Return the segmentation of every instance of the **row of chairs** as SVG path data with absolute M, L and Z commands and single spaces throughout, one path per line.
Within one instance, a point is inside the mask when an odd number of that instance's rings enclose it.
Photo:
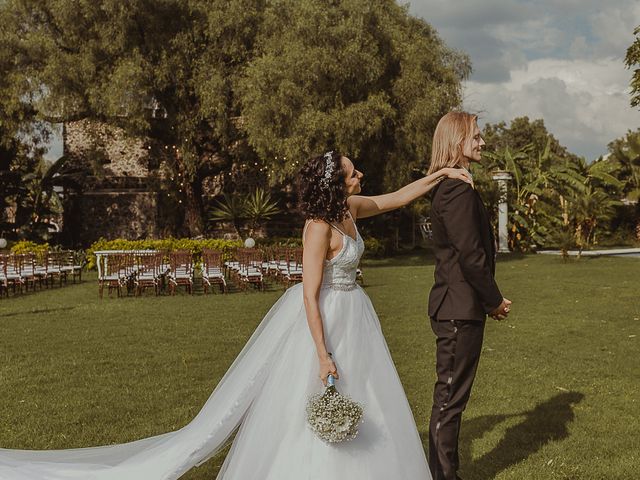
M 190 251 L 180 251 L 168 252 L 144 250 L 136 251 L 123 251 L 102 251 L 97 254 L 99 294 L 102 299 L 105 287 L 109 295 L 115 289 L 118 297 L 122 295 L 125 288 L 128 294 L 132 292 L 137 296 L 141 296 L 146 289 L 153 288 L 156 295 L 165 290 L 174 295 L 178 287 L 184 287 L 191 295 L 193 291 L 194 275 L 193 257 Z
M 172 296 L 178 287 L 184 287 L 189 294 L 193 294 L 194 276 L 194 269 L 193 255 L 188 251 L 165 252 L 144 250 L 145 251 L 112 251 L 98 252 L 99 292 L 101 298 L 106 287 L 109 295 L 113 289 L 120 296 L 126 287 L 127 293 L 133 292 L 137 296 L 142 295 L 145 289 L 153 288 L 156 295 L 166 289 Z M 201 274 L 204 293 L 207 294 L 217 286 L 222 293 L 227 293 L 229 281 L 246 291 L 250 286 L 264 292 L 267 281 L 278 282 L 286 288 L 302 280 L 303 271 L 302 264 L 303 249 L 299 247 L 272 247 L 263 249 L 245 248 L 237 248 L 226 261 L 222 251 L 214 250 L 204 250 L 202 254 Z M 362 280 L 361 271 L 358 278 Z
M 61 286 L 67 283 L 70 276 L 74 283 L 82 279 L 82 263 L 77 257 L 76 252 L 69 250 L 63 251 L 50 251 L 40 254 L 29 253 L 21 254 L 6 254 L 0 255 L 0 295 L 8 295 L 10 291 L 14 293 L 20 293 L 31 290 L 35 291 L 37 287 L 44 288 L 52 287 L 57 283 Z
M 136 251 L 120 251 L 97 251 L 99 294 L 103 298 L 105 287 L 108 294 L 115 290 L 118 296 L 123 295 L 123 291 L 139 296 L 148 288 L 153 288 L 156 295 L 165 290 L 174 295 L 178 287 L 184 287 L 189 294 L 193 293 L 194 275 L 195 268 L 192 254 L 188 251 L 163 252 L 146 250 Z M 302 280 L 302 248 L 274 248 L 265 250 L 238 248 L 232 253 L 231 258 L 225 261 L 223 251 L 204 249 L 202 256 L 201 272 L 204 294 L 208 293 L 217 287 L 223 293 L 227 293 L 229 281 L 237 285 L 242 290 L 253 287 L 263 291 L 268 278 L 287 286 Z
M 275 281 L 281 283 L 287 288 L 294 284 L 302 281 L 303 277 L 303 247 L 277 247 L 265 248 L 262 253 L 262 258 L 261 269 L 263 274 Z M 361 269 L 357 269 L 356 273 L 357 279 L 361 283 L 365 282 L 363 276 Z

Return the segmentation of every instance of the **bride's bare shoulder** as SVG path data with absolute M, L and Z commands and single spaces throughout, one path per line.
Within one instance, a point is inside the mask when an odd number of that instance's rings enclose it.
M 327 222 L 323 220 L 313 219 L 308 219 L 305 224 L 305 229 L 310 232 L 317 234 L 330 233 L 331 227 Z
M 326 222 L 322 220 L 312 219 L 308 219 L 305 224 L 303 238 L 306 242 L 307 240 L 312 239 L 322 240 L 331 238 L 331 229 L 330 225 Z

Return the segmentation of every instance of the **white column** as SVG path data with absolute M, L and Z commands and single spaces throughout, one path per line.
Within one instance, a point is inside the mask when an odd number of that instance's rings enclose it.
M 497 181 L 500 194 L 499 204 L 498 209 L 499 213 L 498 244 L 498 251 L 501 253 L 509 253 L 508 242 L 508 215 L 507 192 L 507 182 L 511 180 L 512 178 L 511 174 L 506 171 L 495 171 L 492 178 L 493 180 Z

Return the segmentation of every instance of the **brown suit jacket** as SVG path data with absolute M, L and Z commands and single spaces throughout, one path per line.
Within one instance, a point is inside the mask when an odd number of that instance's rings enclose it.
M 494 279 L 495 271 L 495 240 L 487 212 L 478 193 L 468 183 L 454 179 L 445 179 L 433 190 L 432 199 L 431 220 L 436 261 L 435 281 L 429 296 L 429 316 L 438 320 L 485 320 L 486 314 L 496 309 L 501 303 L 503 298 Z

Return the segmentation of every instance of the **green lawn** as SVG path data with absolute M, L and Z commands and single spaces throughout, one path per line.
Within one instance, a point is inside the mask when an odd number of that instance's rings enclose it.
M 461 429 L 463 477 L 470 480 L 509 479 L 637 479 L 640 452 L 640 258 L 586 258 L 564 264 L 559 258 L 538 256 L 500 257 L 497 277 L 504 295 L 514 301 L 511 317 L 502 323 L 489 320 L 478 378 Z M 92 276 L 83 284 L 0 300 L 0 446 L 8 448 L 64 448 L 123 442 L 180 428 L 194 416 L 255 327 L 282 290 L 223 295 L 98 299 L 96 282 Z M 375 305 L 426 447 L 426 431 L 434 373 L 434 340 L 424 311 L 434 269 L 429 257 L 409 256 L 368 262 L 363 266 L 368 292 Z M 213 480 L 223 459 L 221 454 L 183 478 Z

